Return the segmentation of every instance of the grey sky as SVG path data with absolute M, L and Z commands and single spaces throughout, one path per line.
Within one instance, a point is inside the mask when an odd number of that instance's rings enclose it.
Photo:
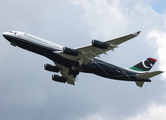
M 162 80 L 160 76 L 153 78 L 151 83 L 145 83 L 144 88 L 138 88 L 134 82 L 126 82 L 107 79 L 90 74 L 79 74 L 76 86 L 58 83 L 51 80 L 52 73 L 43 70 L 44 63 L 53 63 L 53 62 L 43 57 L 16 47 L 17 48 L 10 46 L 8 41 L 1 37 L 0 58 L 0 112 L 0 119 L 7 120 L 15 119 L 32 120 L 40 119 L 41 120 L 51 120 L 53 119 L 62 120 L 66 119 L 71 120 L 108 120 L 112 119 L 116 120 L 123 119 L 127 120 L 148 119 L 154 120 L 158 119 L 157 115 L 159 115 L 161 120 L 165 118 L 165 115 L 157 111 L 158 109 L 165 110 L 166 106 L 165 99 L 166 99 L 165 82 L 165 72 Z M 94 0 L 90 1 L 86 0 L 67 0 L 63 1 L 59 0 L 36 1 L 28 0 L 20 1 L 22 0 L 14 0 L 3 1 L 1 0 L 0 9 L 0 17 L 1 21 L 0 28 L 0 33 L 10 30 L 16 30 L 26 32 L 56 43 L 62 45 L 74 48 L 91 44 L 92 39 L 106 40 L 115 38 L 141 30 L 141 34 L 136 38 L 121 45 L 113 53 L 112 51 L 108 52 L 108 56 L 102 55 L 101 59 L 114 64 L 125 68 L 130 67 L 148 57 L 153 57 L 159 59 L 152 70 L 165 70 L 166 68 L 164 60 L 164 38 L 166 38 L 165 25 L 165 12 L 161 13 L 157 11 L 157 7 L 154 7 L 154 1 L 149 0 L 145 2 L 144 0 L 137 1 L 127 0 L 129 1 L 114 0 L 110 1 L 104 0 Z M 150 116 L 152 110 L 158 114 L 155 116 Z M 156 111 L 153 110 L 155 105 Z

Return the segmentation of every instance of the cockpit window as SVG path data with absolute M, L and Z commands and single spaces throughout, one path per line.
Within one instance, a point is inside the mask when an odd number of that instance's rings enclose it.
M 16 36 L 17 32 L 15 31 L 11 31 L 10 29 L 9 33 L 14 33 Z

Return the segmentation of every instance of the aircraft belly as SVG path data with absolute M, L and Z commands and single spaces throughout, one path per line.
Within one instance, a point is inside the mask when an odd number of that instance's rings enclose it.
M 109 69 L 101 65 L 94 62 L 95 61 L 90 61 L 87 65 L 83 65 L 83 71 L 81 72 L 92 73 L 103 77 L 110 78 L 113 76 L 116 76 L 123 75 L 117 72 L 113 69 Z
M 45 56 L 50 59 L 56 63 L 57 63 L 64 66 L 68 68 L 71 67 L 71 66 L 75 61 L 68 59 L 63 57 L 58 54 L 51 52 Z
M 7 40 L 10 42 L 12 42 L 16 44 L 16 46 L 17 46 L 24 49 L 38 54 L 46 57 L 54 61 L 55 62 L 65 66 L 66 67 L 67 67 L 71 66 L 74 61 L 70 60 L 59 55 L 55 53 L 52 52 L 55 51 L 60 51 L 52 48 L 42 46 L 38 44 L 32 43 L 23 39 L 19 38 L 12 37 L 8 37 Z
M 68 55 L 63 53 L 59 53 L 61 54 L 57 54 L 66 59 L 68 59 L 73 61 L 77 61 L 79 57 L 78 55 L 78 57 L 76 56 Z
M 28 42 L 17 38 L 18 39 L 10 38 L 9 37 L 10 42 L 14 42 L 16 45 L 17 46 L 29 51 L 39 54 L 44 56 L 51 51 L 53 50 L 48 48 L 49 47 L 45 47 L 38 45 L 36 45 L 33 43 Z
M 130 81 L 134 81 L 138 80 L 135 75 L 136 73 L 128 71 L 124 69 L 111 64 L 105 62 L 97 59 L 95 59 L 95 63 L 98 69 L 97 69 L 96 73 L 93 73 L 99 75 L 103 77 L 107 77 L 107 78 L 119 80 Z
M 39 54 L 48 58 L 56 63 L 57 63 L 69 68 L 72 64 L 74 61 L 70 60 L 59 55 L 55 53 L 52 52 L 56 50 L 54 48 L 54 50 L 49 48 L 45 48 L 41 46 L 34 45 L 29 43 L 19 42 L 17 42 L 18 46 L 22 48 L 38 54 Z

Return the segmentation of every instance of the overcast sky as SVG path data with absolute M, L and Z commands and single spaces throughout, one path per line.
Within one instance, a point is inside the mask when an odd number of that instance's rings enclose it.
M 145 83 L 142 89 L 137 87 L 134 82 L 126 82 L 113 80 L 104 78 L 90 74 L 81 73 L 78 77 L 76 86 L 55 82 L 51 80 L 52 72 L 45 71 L 43 67 L 45 63 L 49 63 L 53 64 L 53 62 L 46 58 L 17 47 L 12 47 L 1 35 L 0 46 L 0 119 L 6 120 L 50 120 L 54 119 L 59 120 L 120 120 L 165 120 L 166 116 L 166 73 L 153 78 L 151 83 Z M 11 30 L 23 31 L 67 47 L 75 48 L 91 44 L 91 39 L 107 40 L 123 36 L 141 30 L 141 34 L 137 37 L 121 45 L 113 53 L 112 51 L 108 52 L 108 56 L 104 55 L 101 55 L 101 60 L 126 68 L 130 67 L 143 60 L 149 57 L 159 59 L 151 71 L 160 70 L 166 71 L 166 58 L 165 54 L 166 50 L 166 0 L 139 0 L 135 1 L 131 0 L 60 0 L 23 0 L 9 0 L 7 1 L 1 0 L 0 9 L 0 33 Z

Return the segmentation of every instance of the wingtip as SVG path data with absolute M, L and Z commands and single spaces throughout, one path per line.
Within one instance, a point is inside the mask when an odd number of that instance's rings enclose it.
M 142 31 L 138 31 L 137 34 L 140 34 L 141 32 Z
M 136 35 L 136 36 L 140 34 L 141 32 L 142 31 L 138 31 L 135 33 L 133 34 Z

